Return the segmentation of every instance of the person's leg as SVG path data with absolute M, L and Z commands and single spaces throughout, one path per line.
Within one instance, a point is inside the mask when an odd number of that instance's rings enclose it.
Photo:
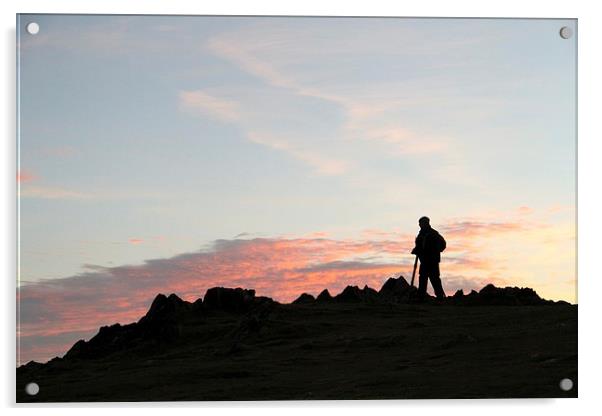
M 418 296 L 418 300 L 421 301 L 425 299 L 428 281 L 428 270 L 426 266 L 421 263 L 420 265 L 419 272 L 419 277 Z
M 439 264 L 435 263 L 431 269 L 430 278 L 433 288 L 438 299 L 442 299 L 446 297 L 445 293 L 443 289 L 440 277 L 440 273 Z

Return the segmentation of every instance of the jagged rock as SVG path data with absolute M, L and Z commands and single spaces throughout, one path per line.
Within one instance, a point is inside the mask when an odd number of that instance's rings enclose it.
M 468 374 L 472 386 L 489 381 L 488 387 L 506 394 L 509 384 L 500 383 L 511 369 L 524 370 L 523 378 L 533 374 L 532 385 L 537 386 L 542 377 L 553 380 L 563 377 L 577 377 L 577 352 L 575 338 L 577 331 L 577 306 L 515 307 L 478 306 L 468 315 L 462 310 L 467 299 L 482 300 L 489 296 L 493 299 L 502 294 L 514 296 L 522 302 L 537 300 L 535 292 L 527 289 L 486 287 L 480 292 L 451 291 L 444 307 L 384 305 L 366 305 L 366 299 L 381 298 L 384 293 L 395 292 L 398 284 L 396 275 L 379 293 L 367 287 L 349 287 L 344 292 L 363 300 L 357 303 L 315 303 L 305 306 L 279 305 L 268 298 L 254 297 L 248 312 L 237 314 L 210 309 L 211 295 L 207 296 L 208 306 L 202 301 L 188 303 L 174 296 L 161 295 L 148 303 L 146 318 L 129 325 L 103 326 L 90 341 L 78 341 L 63 360 L 55 359 L 46 364 L 29 363 L 16 369 L 17 400 L 30 401 L 23 388 L 28 382 L 37 381 L 43 389 L 35 401 L 157 400 L 260 399 L 271 398 L 296 399 L 308 389 L 307 384 L 315 374 L 307 371 L 308 362 L 312 368 L 329 370 L 320 372 L 320 388 L 311 390 L 320 392 L 320 399 L 348 393 L 351 398 L 364 398 L 367 390 L 374 398 L 393 397 L 408 378 L 411 363 L 424 362 L 443 371 L 451 379 L 465 376 L 467 360 L 486 364 L 483 370 Z M 552 384 L 541 391 L 526 389 L 520 382 L 514 392 L 527 396 L 554 394 L 558 385 Z M 438 393 L 446 397 L 463 397 L 467 388 L 443 383 Z M 163 328 L 181 328 L 177 342 L 165 342 Z M 380 371 L 365 371 L 380 365 L 392 382 L 383 384 Z M 190 379 L 191 374 L 195 382 L 185 389 L 176 382 L 181 379 Z M 367 379 L 379 388 L 356 390 Z M 340 373 L 353 380 L 341 388 Z M 323 291 L 321 299 L 332 299 L 328 291 Z M 123 390 L 114 380 L 126 380 Z M 432 396 L 433 390 L 424 389 L 424 397 Z M 413 291 L 400 280 L 398 286 Z M 282 389 L 283 396 L 271 396 Z M 483 376 L 483 371 L 499 373 Z M 321 393 L 332 384 L 328 394 Z
M 85 357 L 87 348 L 87 343 L 84 339 L 80 339 L 70 348 L 64 356 L 64 358 L 76 358 Z
M 135 335 L 154 342 L 169 342 L 177 338 L 181 335 L 181 321 L 194 310 L 194 305 L 181 299 L 177 295 L 171 294 L 166 298 L 157 296 L 148 313 L 139 321 L 139 325 L 135 329 Z
M 138 322 L 125 325 L 116 324 L 101 327 L 96 335 L 88 341 L 80 340 L 65 354 L 64 359 L 80 358 L 95 359 L 120 351 L 145 349 L 168 343 L 181 336 L 182 328 L 191 321 L 201 321 L 207 318 L 206 312 L 214 310 L 245 314 L 234 337 L 236 346 L 245 338 L 259 333 L 259 329 L 263 327 L 269 313 L 278 303 L 267 297 L 255 297 L 255 291 L 238 288 L 229 288 L 217 287 L 207 290 L 204 299 L 199 299 L 192 303 L 186 302 L 174 294 L 167 296 L 160 294 L 155 297 L 148 311 Z M 415 299 L 417 289 L 409 284 L 402 276 L 386 280 L 379 292 L 367 286 L 362 289 L 356 286 L 348 286 L 339 294 L 334 299 L 326 288 L 315 299 L 311 294 L 303 293 L 292 303 L 299 304 L 316 304 L 328 302 L 371 304 L 381 302 L 409 303 Z M 536 305 L 555 304 L 555 302 L 542 299 L 533 289 L 513 287 L 499 288 L 490 283 L 477 292 L 473 290 L 467 295 L 460 289 L 446 301 L 449 305 L 475 306 L 504 305 Z M 39 363 L 31 362 L 22 367 L 33 371 L 41 367 Z M 432 301 L 433 297 L 427 296 L 426 302 Z
M 303 293 L 296 299 L 291 303 L 296 304 L 310 304 L 315 302 L 315 299 L 311 294 Z
M 272 298 L 264 296 L 255 296 L 252 303 L 253 304 L 253 308 L 257 308 L 259 309 L 264 307 L 268 307 L 268 308 L 278 304 L 280 304 L 272 299 Z
M 134 340 L 141 337 L 142 334 L 137 323 L 133 323 L 126 325 L 115 324 L 110 326 L 104 326 L 100 328 L 98 333 L 88 341 L 80 340 L 75 343 L 69 351 L 65 354 L 64 358 L 68 359 L 73 358 L 100 358 L 119 350 L 134 345 Z
M 465 303 L 466 297 L 462 289 L 458 289 L 452 296 L 447 296 L 445 300 L 447 303 L 456 305 L 460 305 Z
M 492 306 L 499 305 L 507 306 L 530 305 L 539 305 L 548 304 L 551 302 L 540 298 L 534 290 L 529 288 L 508 287 L 500 288 L 492 284 L 488 284 L 477 293 L 474 289 L 467 295 L 463 295 L 463 291 L 459 290 L 451 297 L 451 302 L 455 304 L 462 305 Z
M 512 291 L 507 290 L 495 287 L 493 284 L 488 284 L 478 292 L 479 298 L 479 304 L 488 305 L 506 305 L 508 306 L 519 305 L 520 303 L 518 299 Z
M 105 347 L 110 348 L 110 346 L 118 344 L 123 335 L 126 331 L 125 332 L 123 327 L 119 323 L 109 326 L 105 326 L 101 327 L 97 335 L 92 338 L 88 343 L 89 346 L 94 347 Z
M 382 299 L 388 301 L 393 302 L 404 303 L 408 303 L 410 299 L 416 291 L 415 287 L 409 285 L 409 284 L 401 274 L 397 279 L 395 278 L 389 278 L 382 287 L 378 293 Z
M 550 302 L 541 298 L 536 292 L 536 291 L 530 288 L 519 288 L 515 287 L 510 289 L 514 294 L 519 301 L 520 304 L 525 305 L 533 305 L 546 304 Z
M 327 289 L 325 289 L 317 296 L 316 301 L 319 303 L 332 301 L 334 299 L 333 298 Z
M 193 305 L 183 300 L 173 293 L 166 297 L 160 293 L 154 300 L 147 314 L 138 321 L 139 326 L 135 328 L 136 335 L 146 339 L 153 339 L 161 342 L 166 341 L 170 341 L 176 338 L 180 335 L 180 318 L 193 310 Z
M 371 288 L 366 285 L 365 285 L 362 291 L 363 297 L 363 301 L 367 303 L 376 303 L 381 301 L 379 294 L 376 290 Z
M 471 292 L 466 295 L 459 289 L 452 297 L 448 298 L 448 301 L 454 304 L 459 305 L 463 305 L 468 306 L 481 304 L 480 303 L 481 300 L 479 294 L 475 290 L 471 290 Z M 458 292 L 462 292 L 462 296 L 459 295 Z
M 30 371 L 35 371 L 43 367 L 45 365 L 43 364 L 32 360 L 18 368 Z
M 405 292 L 410 286 L 409 284 L 401 274 L 397 279 L 392 277 L 387 280 L 380 289 L 379 294 L 397 294 Z
M 192 305 L 191 309 L 196 312 L 201 311 L 202 311 L 203 307 L 203 302 L 202 298 L 199 298 L 193 302 Z
M 341 302 L 362 302 L 363 298 L 361 291 L 358 286 L 347 286 L 342 292 L 334 297 L 334 300 Z
M 508 287 L 502 288 L 495 287 L 493 284 L 488 284 L 478 293 L 482 304 L 489 305 L 537 305 L 547 303 L 539 297 L 533 289 L 529 288 Z
M 356 286 L 347 286 L 342 292 L 334 297 L 334 300 L 338 302 L 357 302 L 374 303 L 380 300 L 377 292 L 373 289 L 366 286 L 362 289 Z
M 239 313 L 248 311 L 254 303 L 255 294 L 255 290 L 250 290 L 239 288 L 232 289 L 232 288 L 215 287 L 215 288 L 208 289 L 203 300 L 204 308 L 209 309 L 222 310 L 222 311 Z
M 483 287 L 478 293 L 481 294 L 492 294 L 496 292 L 497 292 L 498 288 L 497 288 L 492 284 L 490 283 Z
M 164 294 L 159 294 L 154 299 L 149 310 L 144 317 L 140 319 L 140 323 L 169 319 L 175 317 L 175 315 L 189 311 L 192 305 L 188 302 L 184 301 L 175 294 L 170 294 L 167 298 Z
M 138 322 L 125 325 L 117 324 L 101 327 L 98 333 L 88 341 L 80 340 L 65 354 L 65 358 L 100 358 L 120 350 L 135 346 L 144 341 L 149 341 L 154 344 L 172 341 L 180 335 L 180 318 L 193 309 L 189 302 L 184 301 L 174 294 L 167 296 L 159 294 L 154 299 L 148 311 Z

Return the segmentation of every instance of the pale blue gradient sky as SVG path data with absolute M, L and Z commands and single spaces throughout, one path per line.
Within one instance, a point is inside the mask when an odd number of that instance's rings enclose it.
M 173 256 L 207 247 L 213 240 L 249 233 L 253 236 L 300 236 L 322 231 L 334 238 L 355 238 L 365 230 L 392 230 L 413 234 L 418 216 L 428 214 L 436 226 L 469 217 L 491 221 L 517 218 L 528 211 L 530 223 L 563 230 L 561 247 L 572 250 L 575 186 L 575 71 L 576 37 L 565 41 L 557 35 L 561 25 L 576 28 L 573 20 L 366 19 L 85 16 L 20 16 L 20 170 L 32 179 L 21 181 L 21 250 L 20 279 L 25 282 L 67 277 L 87 271 L 84 265 L 114 266 Z M 549 292 L 553 298 L 574 290 L 574 251 L 553 268 L 562 272 L 550 284 L 566 286 Z M 527 258 L 514 260 L 532 273 L 541 269 L 545 256 L 538 263 Z M 32 19 L 42 27 L 37 36 L 28 35 L 23 27 Z

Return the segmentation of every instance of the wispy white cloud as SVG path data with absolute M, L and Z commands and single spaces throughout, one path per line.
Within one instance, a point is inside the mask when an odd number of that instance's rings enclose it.
M 186 110 L 192 111 L 211 116 L 223 121 L 232 122 L 239 121 L 241 117 L 241 111 L 239 103 L 234 101 L 218 97 L 201 90 L 193 91 L 180 91 L 179 96 L 180 105 Z
M 252 103 L 241 98 L 234 94 L 221 91 L 221 96 L 212 91 L 200 90 L 180 91 L 178 96 L 181 109 L 190 113 L 201 115 L 238 126 L 245 138 L 251 142 L 285 154 L 308 165 L 314 173 L 321 175 L 339 175 L 345 173 L 350 166 L 350 162 L 331 155 L 323 148 L 316 147 L 315 143 L 320 141 L 314 137 L 310 138 L 305 134 L 285 129 L 275 129 L 276 123 L 269 112 L 276 110 L 269 105 L 277 105 L 281 98 L 277 96 L 270 100 L 265 98 L 266 108 L 254 108 Z M 278 123 L 282 125 L 298 123 L 303 114 L 280 114 Z M 249 94 L 256 94 L 256 91 L 249 91 Z
M 290 89 L 299 90 L 299 88 L 292 79 L 284 75 L 273 66 L 269 61 L 258 58 L 255 53 L 257 49 L 267 45 L 274 45 L 274 40 L 268 41 L 268 44 L 256 44 L 254 48 L 249 46 L 246 40 L 242 39 L 233 42 L 231 38 L 223 37 L 213 37 L 207 41 L 207 46 L 210 51 L 223 58 L 227 59 L 236 64 L 245 71 L 262 79 L 271 85 Z
M 275 25 L 258 24 L 234 33 L 223 33 L 210 38 L 206 44 L 207 50 L 260 80 L 269 88 L 273 88 L 286 95 L 286 101 L 318 100 L 337 109 L 343 117 L 332 117 L 329 127 L 331 137 L 322 139 L 310 132 L 304 135 L 284 134 L 273 129 L 274 118 L 257 115 L 261 111 L 279 118 L 285 116 L 285 110 L 278 105 L 282 102 L 262 100 L 260 105 L 252 106 L 242 94 L 235 94 L 222 88 L 215 88 L 210 91 L 180 91 L 180 104 L 221 120 L 238 123 L 248 139 L 255 143 L 279 150 L 307 163 L 318 174 L 340 174 L 349 172 L 348 166 L 360 165 L 367 148 L 384 158 L 404 158 L 410 155 L 424 157 L 435 155 L 440 158 L 453 158 L 453 166 L 448 169 L 439 162 L 439 167 L 428 171 L 446 179 L 462 181 L 470 179 L 457 162 L 462 156 L 453 150 L 453 138 L 417 129 L 402 116 L 408 107 L 423 100 L 419 92 L 404 85 L 398 80 L 384 81 L 372 79 L 370 89 L 362 84 L 350 84 L 341 76 L 335 78 L 326 70 L 326 79 L 320 79 L 310 67 L 324 59 L 340 58 L 343 63 L 349 55 L 359 59 L 366 54 L 374 54 L 377 46 L 363 38 L 357 44 L 339 40 L 345 36 L 328 37 L 321 30 L 309 34 Z M 304 126 L 311 126 L 320 113 L 315 111 L 307 115 Z M 385 28 L 376 38 L 390 36 L 392 28 Z M 388 47 L 380 51 L 390 53 L 396 49 Z M 409 53 L 407 48 L 400 48 L 397 53 Z M 321 68 L 329 68 L 326 62 Z M 330 148 L 324 145 L 327 141 Z
M 22 198 L 48 199 L 79 200 L 91 199 L 93 195 L 82 192 L 67 189 L 59 187 L 39 186 L 28 186 L 21 188 L 19 195 Z
M 254 132 L 250 132 L 247 137 L 254 143 L 260 144 L 276 150 L 282 151 L 306 163 L 314 169 L 316 173 L 327 175 L 337 175 L 345 173 L 350 166 L 349 162 L 328 157 L 315 150 L 304 149 L 297 146 L 294 141 L 287 140 L 286 137 L 275 137 L 269 134 Z

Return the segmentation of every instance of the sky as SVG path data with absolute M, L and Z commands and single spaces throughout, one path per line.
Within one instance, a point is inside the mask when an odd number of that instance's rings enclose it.
M 304 291 L 315 295 L 325 288 L 336 294 L 347 285 L 379 287 L 389 277 L 401 274 L 410 279 L 413 261 L 411 251 L 419 217 L 426 214 L 448 242 L 440 264 L 446 292 L 477 290 L 491 282 L 500 286 L 532 287 L 544 298 L 576 302 L 575 196 L 576 188 L 576 36 L 563 40 L 558 34 L 562 25 L 577 29 L 575 20 L 225 17 L 21 15 L 18 29 L 19 173 L 18 364 L 63 355 L 75 341 L 92 337 L 101 325 L 138 321 L 158 293 L 175 293 L 187 300 L 195 300 L 212 286 L 245 287 L 287 303 Z M 28 35 L 24 26 L 33 20 L 41 26 L 38 35 Z

